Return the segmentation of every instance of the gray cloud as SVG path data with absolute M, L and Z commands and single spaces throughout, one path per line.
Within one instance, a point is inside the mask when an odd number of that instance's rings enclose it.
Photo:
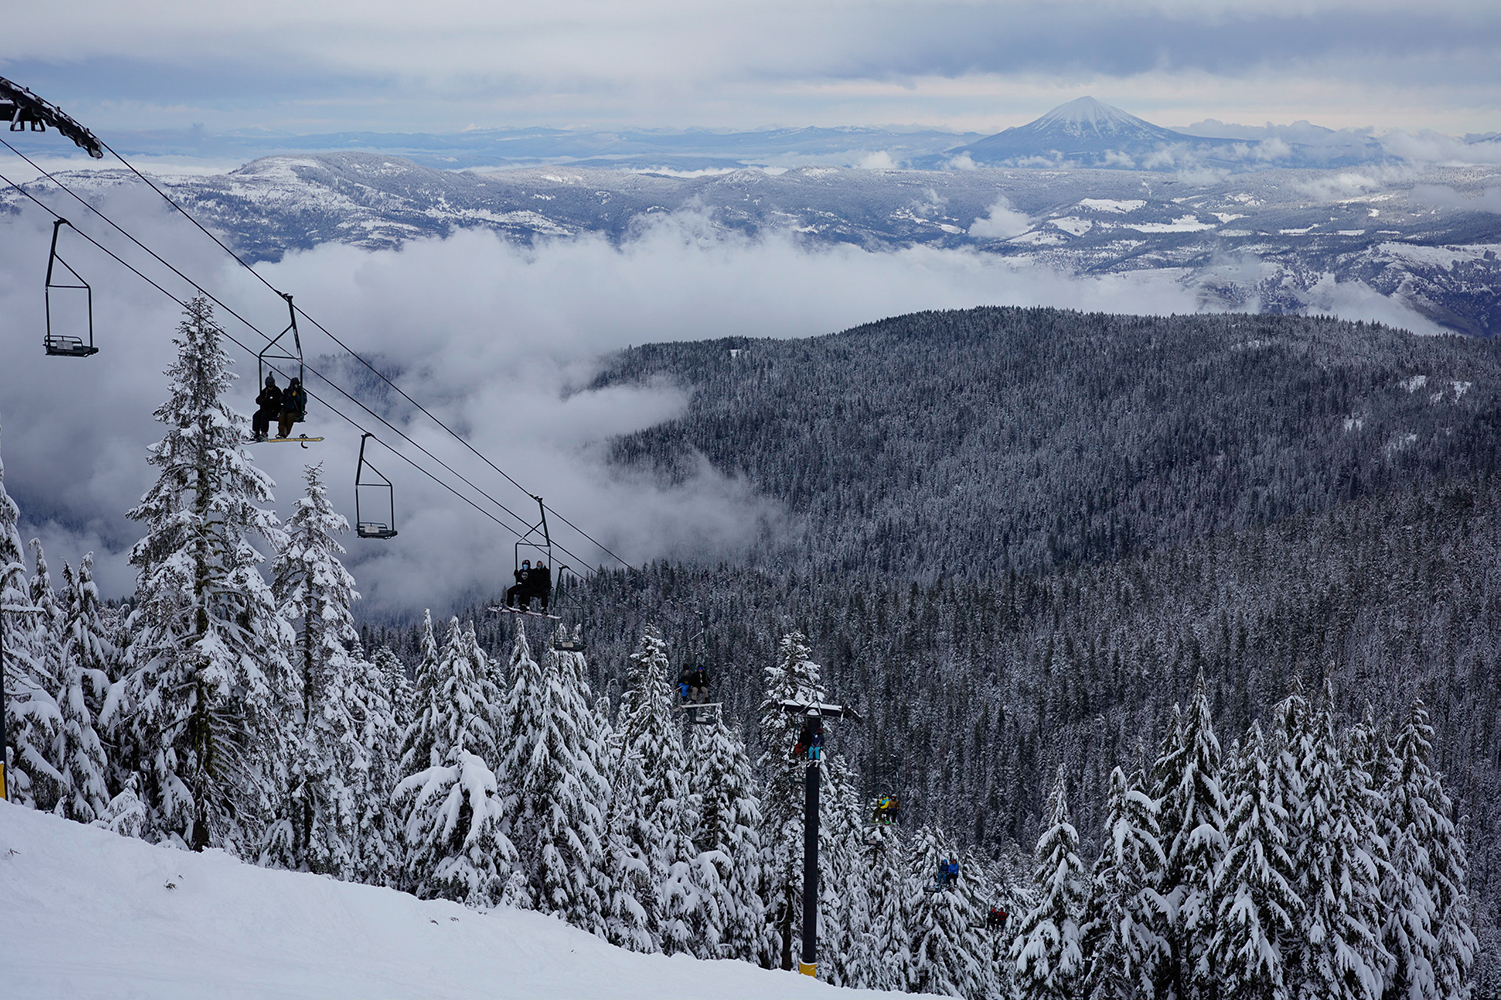
M 1255 2 L 1117 4 L 1103 0 L 985 4 L 947 0 L 901 4 L 856 0 L 699 4 L 662 0 L 623 5 L 591 0 L 554 4 L 403 4 L 269 3 L 238 9 L 156 0 L 126 7 L 96 0 L 65 5 L 24 5 L 14 13 L 4 70 L 119 127 L 203 121 L 305 131 L 329 123 L 392 128 L 447 128 L 525 120 L 560 124 L 622 120 L 669 125 L 963 120 L 1014 124 L 1092 86 L 1141 114 L 1217 101 L 1248 109 L 1309 108 L 1310 95 L 1346 115 L 1364 110 L 1370 124 L 1401 125 L 1414 108 L 1457 108 L 1480 129 L 1498 126 L 1490 98 L 1501 72 L 1492 54 L 1501 46 L 1501 10 L 1491 4 L 1438 0 L 1418 10 L 1397 2 Z M 942 81 L 979 81 L 957 90 Z

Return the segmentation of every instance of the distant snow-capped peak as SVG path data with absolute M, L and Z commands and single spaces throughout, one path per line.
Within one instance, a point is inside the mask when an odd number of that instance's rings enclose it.
M 1089 96 L 1085 96 L 1056 107 L 1035 121 L 1035 125 L 1042 128 L 1062 130 L 1072 135 L 1081 136 L 1088 134 L 1105 135 L 1160 131 L 1157 127 L 1120 109 L 1104 103 Z

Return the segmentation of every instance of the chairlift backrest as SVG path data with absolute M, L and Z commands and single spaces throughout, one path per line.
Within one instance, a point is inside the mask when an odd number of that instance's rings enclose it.
M 53 223 L 54 227 L 48 261 L 45 286 L 45 320 L 44 351 L 49 356 L 87 357 L 99 352 L 93 343 L 92 289 L 89 285 L 57 252 L 59 233 L 63 225 L 72 225 L 66 219 L 58 218 Z M 82 290 L 85 302 L 87 343 L 78 334 L 64 334 L 54 330 L 53 295 L 56 290 L 67 290 L 64 294 Z M 66 272 L 65 276 L 57 274 L 58 265 Z
M 374 436 L 367 432 L 362 435 L 356 475 L 355 489 L 356 533 L 358 537 L 384 540 L 396 537 L 397 533 L 394 512 L 394 492 L 391 482 L 365 459 L 366 440 Z M 372 519 L 366 520 L 362 515 L 361 492 L 375 491 L 382 495 L 376 504 Z M 373 519 L 386 514 L 386 520 Z

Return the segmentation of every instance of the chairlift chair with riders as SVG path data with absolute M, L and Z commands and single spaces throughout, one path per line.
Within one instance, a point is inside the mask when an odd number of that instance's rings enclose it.
M 289 324 L 257 354 L 258 386 L 264 385 L 268 371 L 277 372 L 282 370 L 277 363 L 282 363 L 288 368 L 295 364 L 297 373 L 295 379 L 299 387 L 305 387 L 305 374 L 304 361 L 292 295 L 287 293 L 280 293 L 285 300 L 289 310 Z M 303 434 L 284 437 L 267 437 L 260 443 L 299 443 L 305 448 L 308 443 L 324 441 L 323 437 Z M 294 422 L 301 422 L 306 416 L 305 402 L 298 412 Z M 284 340 L 289 333 L 292 337 L 289 345 Z
M 680 698 L 678 709 L 684 713 L 685 722 L 691 725 L 712 725 L 721 718 L 722 702 L 708 702 L 711 678 L 707 663 L 707 611 L 700 610 L 699 615 L 701 629 L 687 641 L 688 651 L 677 678 L 676 687 Z
M 368 432 L 362 435 L 356 474 L 355 491 L 356 534 L 359 538 L 386 540 L 397 536 L 394 512 L 394 489 L 388 478 L 366 460 L 365 453 L 366 441 L 374 435 Z M 362 515 L 361 490 L 368 492 L 383 493 L 384 501 L 377 506 L 375 515 L 369 521 Z M 387 520 L 374 520 L 380 514 L 387 514 Z M 365 509 L 370 509 L 367 502 Z
M 553 548 L 547 523 L 545 505 L 541 497 L 533 496 L 539 506 L 540 517 L 538 523 L 531 526 L 519 536 L 514 546 L 514 574 L 518 585 L 508 589 L 505 603 L 489 608 L 494 612 L 562 620 L 562 615 L 548 613 L 552 595 L 551 568 L 553 564 Z M 539 593 L 531 565 L 532 555 L 539 557 L 539 563 L 548 569 Z M 533 611 L 531 607 L 533 599 L 540 599 L 540 611 Z M 559 567 L 560 580 L 564 571 L 573 572 L 568 566 Z M 527 565 L 527 574 L 522 573 L 524 560 Z M 523 560 L 523 550 L 527 557 Z
M 47 356 L 87 357 L 99 352 L 94 345 L 94 336 L 91 286 L 58 253 L 59 233 L 63 225 L 72 225 L 66 219 L 57 218 L 54 222 L 45 283 L 45 325 L 44 348 Z M 53 293 L 62 290 L 66 294 L 82 290 L 86 313 L 87 343 L 80 335 L 57 333 L 54 328 Z M 56 269 L 59 264 L 67 276 L 60 280 Z

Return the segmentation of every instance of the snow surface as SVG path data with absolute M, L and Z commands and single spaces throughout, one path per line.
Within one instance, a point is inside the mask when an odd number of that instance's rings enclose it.
M 196 854 L 151 845 L 0 801 L 0 891 L 7 930 L 0 998 L 436 997 L 873 997 L 887 994 L 839 989 L 795 973 L 763 970 L 745 963 L 630 953 L 542 914 L 504 909 L 480 913 L 449 902 L 425 901 L 392 890 L 337 881 L 329 877 L 256 868 L 217 850 Z

